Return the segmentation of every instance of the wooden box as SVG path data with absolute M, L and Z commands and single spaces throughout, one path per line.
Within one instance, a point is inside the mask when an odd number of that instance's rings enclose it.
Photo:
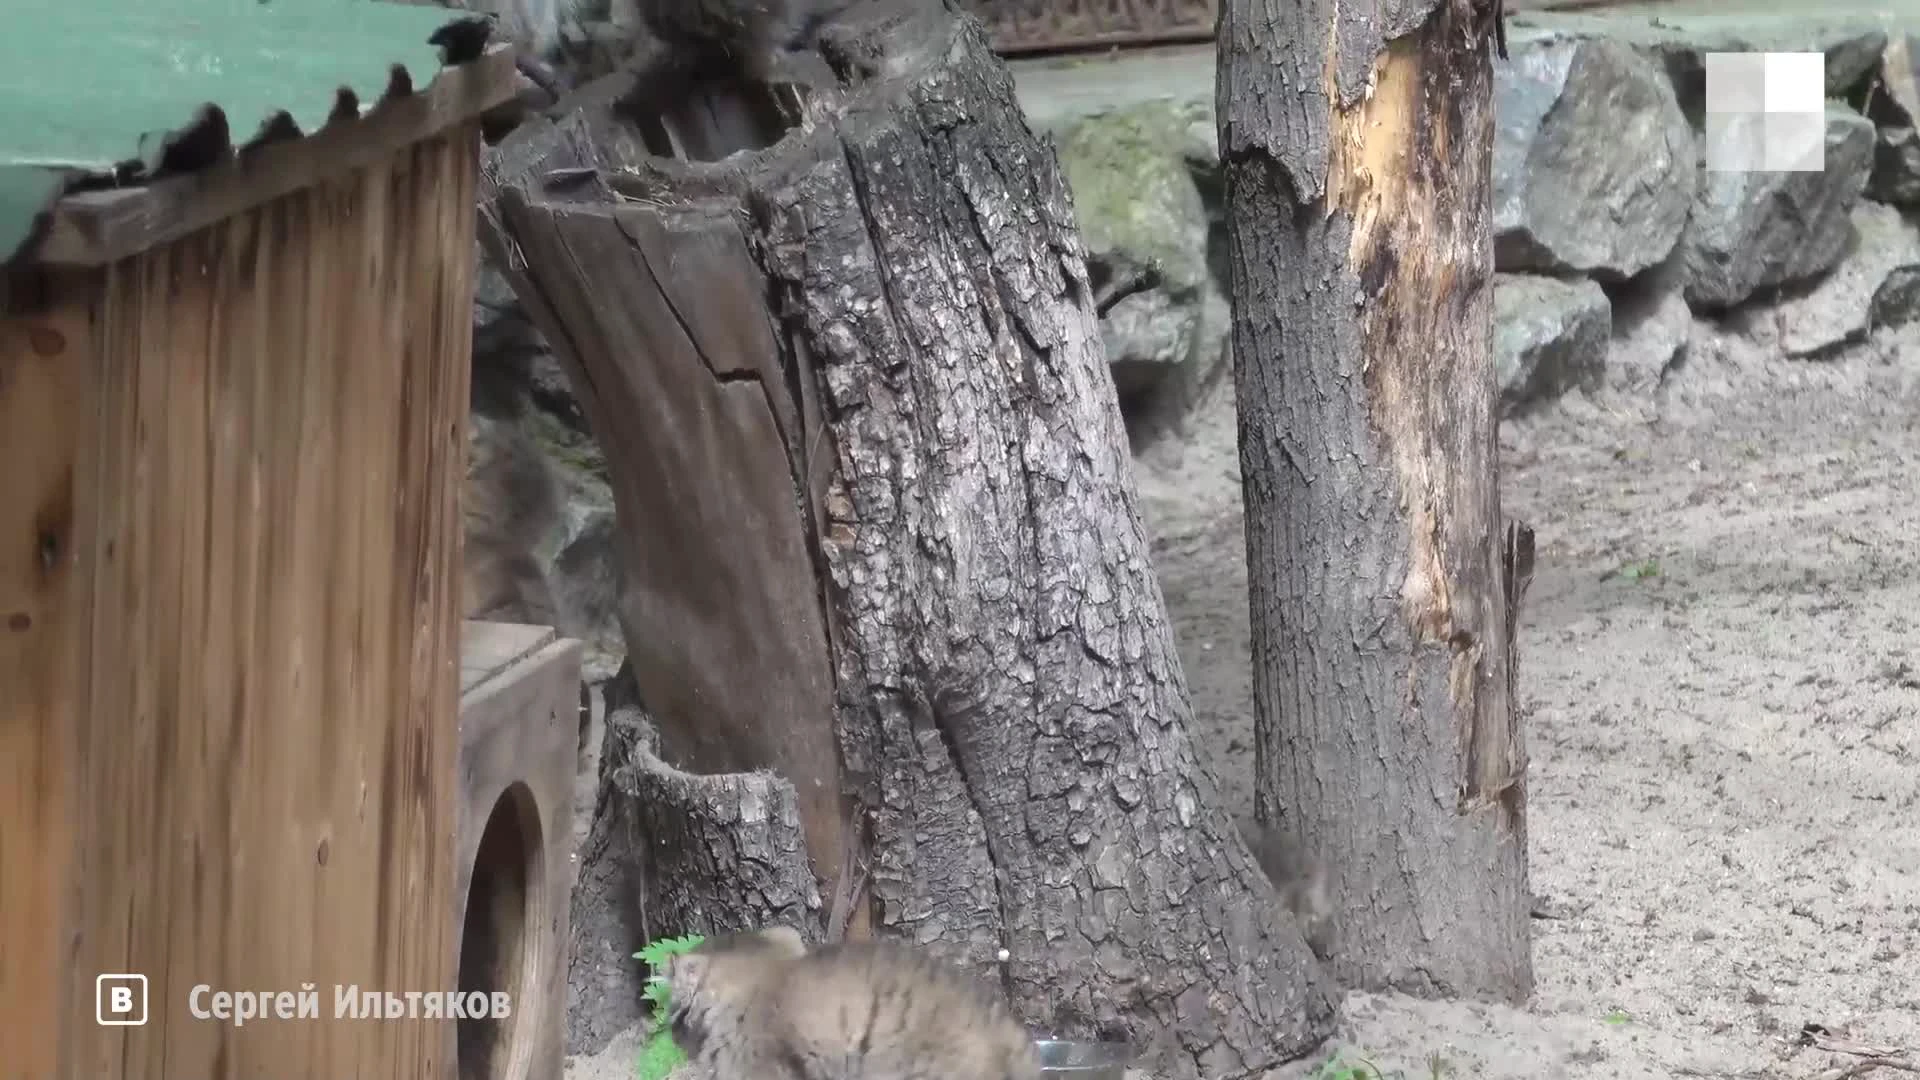
M 457 1021 L 457 1063 L 460 1080 L 560 1080 L 565 1023 L 567 943 L 573 871 L 572 848 L 574 789 L 577 772 L 581 644 L 544 627 L 470 621 L 464 625 L 458 766 L 459 784 L 455 919 L 460 928 L 459 985 L 461 991 L 505 994 L 512 1010 L 506 1018 Z
M 318 82 L 292 104 L 313 107 L 290 134 L 284 124 L 238 157 L 216 145 L 230 128 L 209 109 L 148 182 L 57 188 L 67 173 L 86 173 L 95 157 L 22 160 L 17 145 L 0 154 L 0 217 L 22 216 L 23 177 L 54 176 L 54 197 L 0 275 L 0 1078 L 5 1080 L 409 1079 L 446 1075 L 452 1027 L 406 997 L 451 991 L 455 978 L 459 550 L 474 264 L 478 115 L 513 92 L 512 58 L 501 52 L 437 74 L 425 38 L 446 16 L 367 3 L 357 17 L 370 44 L 336 26 L 328 41 L 358 44 L 340 64 L 368 72 L 366 50 L 396 43 L 414 65 L 390 70 L 374 52 L 371 89 L 392 91 L 335 104 L 346 75 L 273 69 L 272 56 L 305 56 L 312 43 L 279 35 L 319 24 L 254 4 L 197 13 L 182 35 L 225 29 L 171 53 L 148 35 L 165 19 L 101 39 L 99 26 L 122 24 L 88 8 L 62 46 L 156 67 L 138 71 L 152 107 L 122 111 L 191 120 L 201 92 L 224 94 L 241 137 L 263 120 L 245 93 Z M 83 84 L 62 108 L 38 81 L 58 130 L 111 98 Z M 404 1011 L 359 1016 L 357 1004 L 374 995 Z M 258 80 L 216 76 L 251 61 L 268 69 Z

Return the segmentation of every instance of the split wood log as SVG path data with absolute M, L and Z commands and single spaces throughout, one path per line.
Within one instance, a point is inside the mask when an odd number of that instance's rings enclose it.
M 778 924 L 808 926 L 821 906 L 818 886 L 808 861 L 794 785 L 766 771 L 694 775 L 678 770 L 658 757 L 657 727 L 630 695 L 631 672 L 624 670 L 610 685 L 598 807 L 582 849 L 574 896 L 568 979 L 571 1000 L 566 1033 L 571 1053 L 595 1051 L 644 1018 L 648 1009 L 639 996 L 641 978 L 632 955 L 652 939 L 693 930 L 708 932 Z
M 1506 533 L 1501 512 L 1491 338 L 1491 43 L 1494 0 L 1426 0 L 1418 4 L 1313 0 L 1283 6 L 1228 0 L 1220 34 L 1220 138 L 1226 167 L 1233 337 L 1246 506 L 1256 708 L 1256 814 L 1329 868 L 1334 972 L 1343 984 L 1523 1001 L 1532 989 L 1523 746 L 1514 683 L 1513 616 L 1531 559 L 1531 532 Z
M 1253 862 L 1190 742 L 1187 692 L 1138 516 L 1130 461 L 1070 204 L 1052 150 L 1029 130 L 978 22 L 937 5 L 872 2 L 849 13 L 822 43 L 800 124 L 763 148 L 706 164 L 653 157 L 668 146 L 722 148 L 730 140 L 691 125 L 698 109 L 644 110 L 660 85 L 637 73 L 593 88 L 505 142 L 489 164 L 482 224 L 492 255 L 560 355 L 609 462 L 626 580 L 621 611 L 633 672 L 685 808 L 716 797 L 721 773 L 769 770 L 794 788 L 803 852 L 832 897 L 848 842 L 863 847 L 870 876 L 850 933 L 903 937 L 945 951 L 993 976 L 1028 1023 L 1063 1036 L 1126 1036 L 1142 1047 L 1142 1065 L 1167 1078 L 1246 1076 L 1311 1050 L 1330 1032 L 1335 1005 L 1291 918 Z M 676 933 L 764 916 L 736 881 L 665 887 L 649 880 L 643 902 L 687 920 Z M 630 753 L 617 791 L 603 786 L 601 810 L 626 814 L 663 771 Z M 732 874 L 726 859 L 681 863 L 680 873 Z M 811 898 L 803 929 L 817 937 L 820 900 Z M 849 838 L 843 792 L 862 825 Z

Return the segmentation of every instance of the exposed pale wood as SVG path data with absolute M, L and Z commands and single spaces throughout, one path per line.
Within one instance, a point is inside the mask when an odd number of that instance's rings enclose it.
M 303 139 L 264 146 L 247 156 L 220 167 L 135 188 L 75 194 L 60 201 L 33 260 L 48 264 L 100 265 L 147 250 L 345 172 L 375 165 L 414 143 L 473 118 L 513 96 L 516 88 L 513 55 L 505 46 L 498 46 L 472 63 L 442 70 L 432 83 L 407 96 L 384 101 L 353 123 L 325 127 Z
M 328 180 L 106 269 L 86 317 L 55 313 L 8 326 L 6 341 L 53 326 L 67 341 L 57 369 L 34 361 L 0 384 L 0 440 L 9 450 L 9 509 L 58 506 L 45 471 L 70 458 L 74 531 L 55 563 L 75 575 L 64 615 L 18 576 L 41 528 L 58 537 L 57 518 L 10 517 L 0 605 L 47 611 L 63 643 L 57 655 L 37 628 L 0 648 L 0 669 L 33 659 L 32 678 L 0 681 L 10 771 L 35 752 L 51 770 L 62 731 L 77 741 L 66 769 L 25 788 L 0 828 L 7 894 L 0 948 L 57 949 L 59 982 L 44 982 L 44 951 L 0 965 L 0 1001 L 30 1003 L 5 1015 L 4 1066 L 28 1062 L 33 1080 L 168 1080 L 186 1076 L 434 1078 L 450 1066 L 445 1021 L 333 1019 L 335 985 L 395 993 L 453 988 L 458 501 L 470 346 L 473 200 L 479 133 L 467 124 L 365 169 Z M 319 1019 L 254 1018 L 243 1026 L 191 1016 L 188 997 L 196 983 L 227 991 L 318 991 Z M 150 977 L 150 1022 L 141 1028 L 92 1025 L 95 973 L 138 972 Z M 38 896 L 63 876 L 57 863 L 22 878 L 14 860 L 41 861 L 52 843 L 72 858 L 65 911 L 49 913 Z M 18 821 L 46 822 L 48 838 L 15 847 Z M 66 1025 L 24 1020 L 44 994 Z M 57 798 L 76 799 L 66 837 Z
M 1415 8 L 1388 0 L 1313 0 L 1292 6 L 1229 0 L 1222 26 L 1220 141 L 1226 166 L 1235 361 L 1247 527 L 1256 718 L 1256 813 L 1327 866 L 1333 910 L 1332 968 L 1348 985 L 1524 1002 L 1532 987 L 1523 743 L 1511 664 L 1512 614 L 1498 476 L 1495 376 L 1491 360 L 1493 114 L 1490 1 L 1429 0 Z M 1274 109 L 1298 72 L 1326 72 L 1326 83 L 1298 109 Z
M 468 621 L 462 650 L 464 687 L 460 705 L 458 838 L 453 913 L 456 927 L 464 923 L 463 952 L 501 963 L 475 965 L 485 972 L 470 984 L 474 988 L 510 993 L 514 1012 L 508 1020 L 470 1023 L 461 1038 L 460 1077 L 558 1080 L 563 1059 L 570 901 L 573 884 L 572 838 L 581 645 L 572 639 L 556 639 L 549 628 Z M 483 837 L 498 806 L 504 829 L 525 844 L 524 878 L 499 864 L 497 848 L 489 850 L 477 870 Z M 476 875 L 485 875 L 492 887 L 474 891 Z M 473 973 L 462 971 L 463 986 Z
M 0 317 L 0 521 L 0 1048 L 0 1075 L 12 1080 L 39 1080 L 57 1075 L 63 1032 L 77 1021 L 57 991 L 67 976 L 69 934 L 76 928 L 70 917 L 68 891 L 79 832 L 76 729 L 87 702 L 76 676 L 89 612 L 76 568 L 75 538 L 91 533 L 93 507 L 76 499 L 76 468 L 93 431 L 91 342 L 84 294 L 64 308 L 37 319 Z

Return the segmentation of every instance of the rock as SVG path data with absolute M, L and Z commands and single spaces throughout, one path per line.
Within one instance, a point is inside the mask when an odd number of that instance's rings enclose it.
M 506 420 L 524 433 L 559 477 L 563 500 L 562 522 L 535 554 L 560 604 L 562 632 L 583 640 L 583 674 L 591 684 L 612 676 L 626 650 L 616 609 L 619 577 L 613 542 L 613 505 L 603 457 L 558 361 L 501 276 L 482 259 L 476 279 L 473 338 L 473 411 Z
M 1877 78 L 1862 97 L 1863 112 L 1876 124 L 1875 156 L 1866 192 L 1873 199 L 1898 205 L 1920 205 L 1920 140 L 1915 130 L 1920 124 L 1920 74 L 1915 70 L 1913 40 L 1908 34 L 1894 35 L 1883 52 L 1878 65 Z
M 1876 129 L 1873 161 L 1865 194 L 1874 200 L 1900 206 L 1920 206 L 1920 138 L 1912 127 L 1880 127 Z
M 1101 323 L 1114 381 L 1124 399 L 1151 391 L 1203 349 L 1214 348 L 1226 329 L 1206 317 L 1206 298 L 1216 288 L 1209 270 L 1207 244 L 1210 221 L 1188 160 L 1208 154 L 1206 146 L 1196 142 L 1191 112 L 1169 102 L 1151 102 L 1077 119 L 1056 135 L 1059 158 L 1073 198 L 1076 216 L 1097 281 L 1130 267 L 1156 263 L 1163 277 L 1159 286 L 1121 300 Z
M 574 508 L 582 512 L 582 518 L 555 560 L 552 575 L 558 601 L 579 626 L 583 644 L 583 677 L 592 684 L 611 679 L 624 660 L 626 649 L 618 612 L 622 575 L 617 542 L 617 524 L 610 497 L 604 506 L 576 503 Z
M 1202 308 L 1177 298 L 1165 289 L 1152 289 L 1120 302 L 1100 324 L 1117 391 L 1123 400 L 1132 400 L 1156 388 L 1177 367 L 1188 362 L 1202 342 Z
M 1913 37 L 1908 34 L 1896 34 L 1890 38 L 1876 65 L 1876 78 L 1862 97 L 1865 115 L 1884 125 L 1914 127 L 1920 124 L 1920 69 L 1916 69 L 1916 54 Z
M 1790 357 L 1815 357 L 1866 338 L 1875 323 L 1874 306 L 1877 301 L 1888 304 L 1887 319 L 1900 318 L 1911 308 L 1903 301 L 1903 287 L 1898 287 L 1882 301 L 1880 292 L 1895 270 L 1920 268 L 1920 230 L 1903 219 L 1897 209 L 1863 200 L 1849 214 L 1858 242 L 1830 273 L 1806 294 L 1783 300 L 1773 311 L 1783 352 Z
M 1703 127 L 1706 54 L 1715 52 L 1820 50 L 1825 56 L 1826 92 L 1829 97 L 1842 97 L 1872 75 L 1889 40 L 1883 25 L 1872 15 L 1769 15 L 1745 12 L 1735 15 L 1583 15 L 1527 14 L 1512 17 L 1510 35 L 1522 38 L 1578 39 L 1604 36 L 1627 45 L 1667 72 L 1679 105 L 1696 131 Z
M 1588 273 L 1604 279 L 1626 279 L 1665 260 L 1682 234 L 1695 183 L 1696 150 L 1693 136 L 1664 76 L 1632 49 L 1603 37 L 1516 42 L 1511 63 L 1495 65 L 1494 225 L 1497 269 Z
M 1705 55 L 1716 52 L 1821 51 L 1826 55 L 1826 92 L 1829 97 L 1842 97 L 1874 71 L 1888 39 L 1884 29 L 1869 22 L 1794 17 L 1749 19 L 1738 17 L 1713 16 L 1695 20 L 1662 18 L 1653 21 L 1651 42 L 1641 38 L 1643 51 L 1659 59 L 1667 71 L 1684 110 L 1698 129 L 1705 110 Z
M 1609 389 L 1634 398 L 1650 398 L 1660 387 L 1669 373 L 1682 361 L 1691 335 L 1693 316 L 1676 284 L 1661 282 L 1612 302 L 1612 337 L 1605 364 L 1604 385 Z
M 1697 310 L 1721 310 L 1739 303 L 1761 290 L 1804 281 L 1835 266 L 1848 249 L 1853 230 L 1848 216 L 1864 189 L 1872 161 L 1875 134 L 1872 123 L 1844 106 L 1831 103 L 1827 111 L 1824 168 L 1818 172 L 1704 171 L 1681 252 L 1686 274 L 1686 299 Z M 1716 137 L 1741 137 L 1737 125 Z
M 1198 172 L 1218 172 L 1222 165 L 1218 149 L 1217 116 L 1214 103 L 1210 100 L 1181 103 L 1178 107 L 1187 124 L 1183 155 L 1191 168 Z
M 474 282 L 475 305 L 484 310 L 484 315 L 476 318 L 476 324 L 493 319 L 509 309 L 518 309 L 517 298 L 507 280 L 492 263 L 480 242 L 475 241 L 476 272 Z
M 1894 268 L 1877 289 L 1869 307 L 1870 324 L 1873 329 L 1904 326 L 1920 318 L 1920 266 L 1908 265 Z
M 1597 283 L 1584 279 L 1565 280 L 1531 275 L 1495 274 L 1493 354 L 1505 414 L 1521 413 L 1573 388 L 1595 389 L 1603 382 L 1611 326 L 1611 304 Z
M 1825 55 L 1826 92 L 1829 97 L 1842 97 L 1862 82 L 1874 70 L 1889 39 L 1883 28 L 1855 23 L 1851 25 L 1827 25 L 1824 32 L 1817 32 L 1812 44 Z M 1756 38 L 1748 47 L 1758 49 L 1769 46 L 1790 51 L 1795 48 L 1807 48 L 1805 43 L 1797 45 L 1785 40 L 1771 42 Z

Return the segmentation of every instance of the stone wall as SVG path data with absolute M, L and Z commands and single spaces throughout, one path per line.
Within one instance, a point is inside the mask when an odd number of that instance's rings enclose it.
M 1919 101 L 1911 42 L 1904 29 L 1871 21 L 1759 16 L 1532 16 L 1510 20 L 1510 60 L 1495 63 L 1496 361 L 1509 416 L 1577 390 L 1647 391 L 1683 356 L 1691 319 L 1768 323 L 1787 356 L 1818 358 L 1912 317 L 1920 279 L 1920 236 L 1904 211 L 1920 203 Z M 1022 70 L 1023 97 L 1035 122 L 1055 135 L 1090 251 L 1097 259 L 1167 259 L 1167 285 L 1118 304 L 1105 324 L 1110 357 L 1129 411 L 1151 408 L 1157 394 L 1181 399 L 1225 365 L 1225 326 L 1213 81 L 1210 65 L 1155 79 L 1130 58 L 1126 76 L 1095 66 Z M 1820 50 L 1827 56 L 1828 93 L 1824 172 L 1732 173 L 1705 170 L 1704 54 L 1745 49 Z

